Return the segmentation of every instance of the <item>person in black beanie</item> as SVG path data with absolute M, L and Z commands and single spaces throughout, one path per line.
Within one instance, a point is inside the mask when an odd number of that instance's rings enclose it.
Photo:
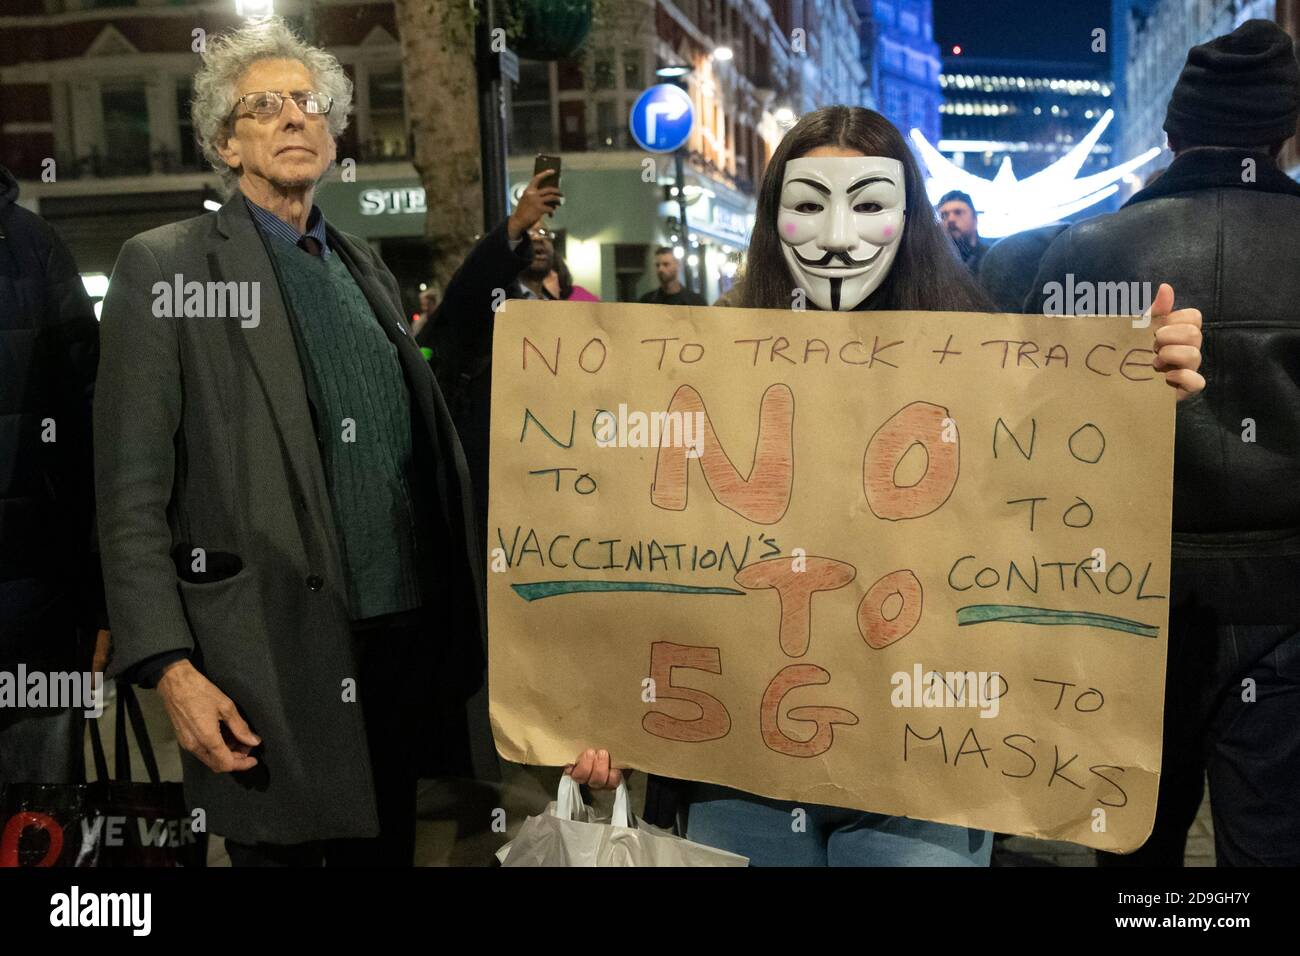
M 1170 100 L 1163 129 L 1168 133 L 1170 149 L 1176 154 L 1194 146 L 1212 146 L 1267 149 L 1276 155 L 1282 143 L 1296 133 L 1296 118 L 1300 103 L 1300 73 L 1292 37 L 1269 20 L 1248 20 L 1231 33 L 1191 49 Z
M 1099 853 L 1099 865 L 1182 865 L 1187 835 L 1199 809 L 1208 771 L 1217 865 L 1300 865 L 1300 494 L 1300 276 L 1300 188 L 1275 163 L 1300 114 L 1300 67 L 1292 38 L 1270 21 L 1250 20 L 1230 34 L 1192 48 L 1171 98 L 1164 127 L 1175 157 L 1168 169 L 1115 213 L 1072 226 L 1051 243 L 1025 304 L 1025 312 L 1043 310 L 1047 285 L 1073 272 L 1075 283 L 1167 281 L 1178 290 L 1181 305 L 1203 313 L 1205 390 L 1177 406 L 1173 502 L 1173 543 L 1162 769 L 1153 831 L 1143 847 L 1126 858 Z

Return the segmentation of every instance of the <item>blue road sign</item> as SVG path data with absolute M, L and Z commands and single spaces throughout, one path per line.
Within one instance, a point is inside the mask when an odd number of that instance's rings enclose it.
M 689 137 L 694 121 L 692 104 L 687 93 L 679 87 L 672 84 L 658 84 L 647 89 L 638 97 L 631 110 L 629 121 L 630 132 L 638 144 L 647 151 L 661 153 L 673 152 L 683 145 Z

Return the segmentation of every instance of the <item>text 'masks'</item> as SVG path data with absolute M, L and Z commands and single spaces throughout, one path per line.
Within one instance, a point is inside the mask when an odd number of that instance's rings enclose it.
M 896 256 L 905 220 L 905 183 L 902 162 L 885 156 L 799 158 L 788 161 L 785 167 L 777 221 L 783 252 L 793 278 L 817 307 L 829 310 L 852 310 L 882 284 Z

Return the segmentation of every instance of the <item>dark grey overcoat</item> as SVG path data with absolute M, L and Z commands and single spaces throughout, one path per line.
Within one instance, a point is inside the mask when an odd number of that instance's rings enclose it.
M 98 519 L 114 650 L 109 674 L 120 674 L 157 653 L 183 648 L 211 681 L 233 700 L 263 742 L 257 768 L 237 774 L 216 774 L 183 753 L 186 799 L 206 812 L 209 830 L 242 842 L 286 843 L 374 835 L 378 830 L 361 704 L 345 700 L 344 681 L 358 677 L 341 553 L 314 426 L 311 375 L 304 375 L 292 323 L 263 239 L 238 192 L 220 211 L 142 233 L 123 245 L 103 308 L 94 425 Z M 436 568 L 421 585 L 439 623 L 427 686 L 429 711 L 459 717 L 446 722 L 460 737 L 431 749 L 460 758 L 443 769 L 491 777 L 496 762 L 487 723 L 482 575 L 464 455 L 431 369 L 408 334 L 395 278 L 365 243 L 330 229 L 330 247 L 343 257 L 400 357 L 411 401 L 416 472 L 426 493 Z M 158 318 L 154 309 L 156 283 L 174 284 L 177 275 L 187 282 L 258 282 L 260 314 L 256 327 L 245 327 L 237 317 Z M 202 584 L 180 579 L 177 561 L 189 561 L 191 546 L 237 556 L 243 567 L 230 577 Z M 360 687 L 361 695 L 386 689 Z

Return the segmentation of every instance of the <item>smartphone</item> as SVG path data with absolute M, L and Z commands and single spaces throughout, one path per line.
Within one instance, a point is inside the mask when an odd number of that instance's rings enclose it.
M 538 154 L 535 159 L 534 176 L 546 170 L 553 170 L 554 174 L 540 181 L 540 188 L 554 187 L 558 188 L 560 183 L 561 157 Z

